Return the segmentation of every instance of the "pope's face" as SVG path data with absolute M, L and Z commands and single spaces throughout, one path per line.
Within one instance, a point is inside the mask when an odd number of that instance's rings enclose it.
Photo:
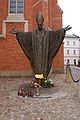
M 41 31 L 43 27 L 43 23 L 38 23 L 38 30 L 40 30 Z
M 39 32 L 40 31 L 41 31 L 43 27 L 44 18 L 41 12 L 40 11 L 37 15 L 36 19 Z

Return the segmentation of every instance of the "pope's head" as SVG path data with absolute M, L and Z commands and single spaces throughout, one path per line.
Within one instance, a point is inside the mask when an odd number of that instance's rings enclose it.
M 44 18 L 41 12 L 38 12 L 37 17 L 36 15 L 36 19 L 39 31 L 40 30 L 42 30 L 44 19 Z

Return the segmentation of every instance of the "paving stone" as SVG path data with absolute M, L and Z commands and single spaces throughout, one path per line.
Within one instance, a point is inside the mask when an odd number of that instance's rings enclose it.
M 50 76 L 50 77 L 55 85 L 55 87 L 44 90 L 38 98 L 34 98 L 24 97 L 17 96 L 17 92 L 19 88 L 21 85 L 26 83 L 26 81 L 29 81 L 33 79 L 34 78 L 0 78 L 0 120 L 80 120 L 80 101 L 77 97 L 77 85 L 73 84 L 75 83 L 67 84 L 65 80 L 66 78 L 65 74 L 54 74 Z

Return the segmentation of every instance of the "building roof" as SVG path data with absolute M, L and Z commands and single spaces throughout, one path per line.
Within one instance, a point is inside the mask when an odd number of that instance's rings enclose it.
M 65 38 L 80 38 L 80 37 L 74 34 L 70 35 L 72 34 L 69 34 L 65 35 Z

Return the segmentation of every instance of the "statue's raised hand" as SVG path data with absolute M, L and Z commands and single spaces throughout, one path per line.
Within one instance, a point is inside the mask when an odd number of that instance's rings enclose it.
M 13 30 L 9 31 L 9 33 L 13 34 L 17 34 L 18 31 L 15 29 L 11 29 Z
M 70 30 L 72 28 L 69 24 L 68 26 L 64 28 L 66 32 L 67 31 Z

